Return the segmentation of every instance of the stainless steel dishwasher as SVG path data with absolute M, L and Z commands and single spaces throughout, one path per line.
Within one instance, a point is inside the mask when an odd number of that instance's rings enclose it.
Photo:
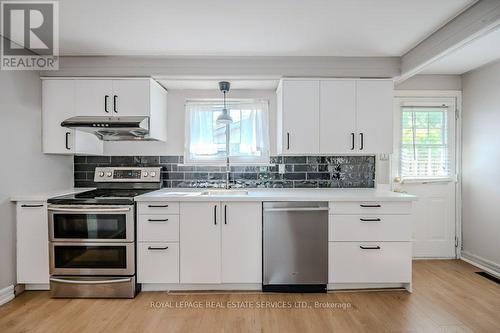
M 326 286 L 328 279 L 328 202 L 264 202 L 263 207 L 263 291 L 284 292 L 326 292 Z

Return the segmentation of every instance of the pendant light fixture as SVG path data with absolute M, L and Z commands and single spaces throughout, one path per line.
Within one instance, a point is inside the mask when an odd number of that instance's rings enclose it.
M 222 91 L 224 97 L 223 98 L 224 105 L 221 113 L 216 120 L 217 123 L 228 124 L 232 124 L 233 120 L 228 112 L 226 105 L 226 93 L 229 92 L 230 88 L 230 83 L 226 81 L 222 81 L 220 82 L 219 83 L 219 87 L 220 91 Z

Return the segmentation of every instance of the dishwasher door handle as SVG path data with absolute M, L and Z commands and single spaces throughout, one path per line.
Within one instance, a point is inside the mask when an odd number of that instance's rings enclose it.
M 311 211 L 327 211 L 330 209 L 327 207 L 296 207 L 292 208 L 265 208 L 264 211 L 271 212 L 277 212 L 284 211 L 282 212 L 291 211 L 300 211 L 304 212 Z

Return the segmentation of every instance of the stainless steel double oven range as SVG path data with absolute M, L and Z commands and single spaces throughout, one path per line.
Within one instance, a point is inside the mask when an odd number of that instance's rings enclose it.
M 73 195 L 57 197 L 48 200 L 50 276 L 51 297 L 134 298 L 140 287 L 136 282 L 136 211 L 133 197 L 160 188 L 161 171 L 159 167 L 96 167 L 94 176 L 95 190 Z

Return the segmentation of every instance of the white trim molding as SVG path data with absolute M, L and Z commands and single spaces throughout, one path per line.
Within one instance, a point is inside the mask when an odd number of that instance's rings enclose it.
M 10 301 L 15 298 L 14 288 L 13 284 L 2 289 L 0 289 L 0 306 Z
M 472 265 L 477 267 L 486 272 L 499 278 L 500 278 L 500 265 L 494 262 L 476 255 L 469 253 L 465 251 L 463 251 L 462 250 L 460 259 Z

